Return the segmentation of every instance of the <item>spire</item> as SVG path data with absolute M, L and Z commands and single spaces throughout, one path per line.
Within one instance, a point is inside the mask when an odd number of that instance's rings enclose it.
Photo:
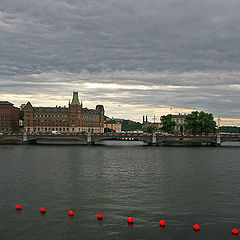
M 80 105 L 78 97 L 78 92 L 73 92 L 73 97 L 71 105 Z

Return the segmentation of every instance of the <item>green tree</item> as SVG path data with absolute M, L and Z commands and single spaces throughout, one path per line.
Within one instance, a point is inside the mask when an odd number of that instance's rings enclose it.
M 220 132 L 231 133 L 240 133 L 240 127 L 234 126 L 221 126 L 219 129 Z
M 187 115 L 185 119 L 185 129 L 193 134 L 201 134 L 216 133 L 216 122 L 215 122 L 212 114 L 210 113 L 206 113 L 202 111 L 201 112 L 195 111 L 190 114 Z
M 133 122 L 129 120 L 123 120 L 122 123 L 122 131 L 133 131 L 142 130 L 142 124 L 138 122 Z
M 153 133 L 157 131 L 157 126 L 149 125 L 147 126 L 145 126 L 142 128 L 143 132 L 149 133 Z
M 173 115 L 169 114 L 165 116 L 161 116 L 161 121 L 163 125 L 161 129 L 162 131 L 170 133 L 174 132 L 174 127 L 176 126 L 176 122 L 172 120 L 172 116 Z

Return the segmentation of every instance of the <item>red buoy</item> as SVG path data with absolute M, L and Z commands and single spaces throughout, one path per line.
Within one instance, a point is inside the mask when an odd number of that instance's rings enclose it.
M 160 226 L 165 226 L 166 222 L 163 220 L 162 219 L 159 223 Z
M 21 205 L 17 205 L 16 208 L 17 210 L 21 210 L 22 209 Z
M 43 206 L 40 210 L 41 213 L 45 213 L 46 211 L 46 210 Z
M 193 227 L 193 228 L 195 231 L 199 231 L 200 230 L 200 226 L 197 224 L 196 223 Z
M 73 216 L 74 214 L 74 213 L 71 209 L 68 213 L 69 216 Z
M 133 224 L 134 219 L 131 217 L 128 218 L 128 223 Z
M 103 214 L 99 213 L 97 216 L 98 219 L 102 220 L 103 218 Z
M 237 235 L 238 235 L 239 231 L 239 230 L 235 228 L 235 229 L 232 230 L 232 234 Z

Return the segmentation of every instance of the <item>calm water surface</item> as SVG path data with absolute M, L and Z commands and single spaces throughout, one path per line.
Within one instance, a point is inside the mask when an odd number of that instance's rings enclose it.
M 184 239 L 238 239 L 230 233 L 233 227 L 240 228 L 240 144 L 222 147 L 157 147 L 145 146 L 137 142 L 113 142 L 106 145 L 87 146 L 83 145 L 70 146 L 54 145 L 17 146 L 11 145 L 0 145 L 0 239 L 26 240 L 31 239 L 58 239 L 145 239 L 175 240 Z M 160 219 L 165 219 L 167 223 L 165 229 L 161 229 L 158 224 Z M 130 215 L 135 219 L 134 226 L 128 226 L 127 219 Z M 200 224 L 201 228 L 200 232 L 196 233 L 191 228 L 196 223 Z M 104 216 L 104 221 L 97 221 L 96 216 L 100 211 Z M 47 214 L 41 215 L 39 211 L 42 206 L 47 207 Z M 24 207 L 20 213 L 15 210 L 16 204 L 20 204 Z M 70 210 L 75 210 L 75 215 L 72 219 L 66 214 Z

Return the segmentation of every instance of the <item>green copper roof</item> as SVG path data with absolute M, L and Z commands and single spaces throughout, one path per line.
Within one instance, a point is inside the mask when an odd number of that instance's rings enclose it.
M 71 105 L 80 105 L 78 97 L 78 92 L 73 92 L 73 97 Z

